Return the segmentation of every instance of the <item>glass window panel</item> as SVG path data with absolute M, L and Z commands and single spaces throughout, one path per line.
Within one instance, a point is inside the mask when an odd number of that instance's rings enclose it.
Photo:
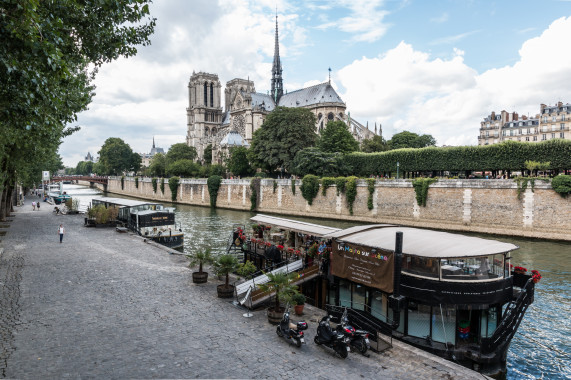
M 403 267 L 402 271 L 407 273 L 414 274 L 427 277 L 438 278 L 438 260 L 424 257 L 413 256 L 405 255 L 403 262 Z
M 426 305 L 422 305 L 410 302 L 408 310 L 408 335 L 416 337 L 424 338 L 430 335 L 430 323 L 431 321 L 430 306 Z
M 498 308 L 494 307 L 487 310 L 487 337 L 491 337 L 496 329 L 497 325 L 498 316 L 497 315 L 497 309 Z
M 456 344 L 456 311 L 454 306 L 441 305 L 443 306 L 436 306 L 433 308 L 432 325 L 432 339 L 437 342 Z
M 352 308 L 351 307 L 351 284 L 346 280 L 340 280 L 339 285 L 339 306 Z
M 375 317 L 384 322 L 387 322 L 387 297 L 382 292 L 374 290 L 376 291 L 372 291 L 371 306 L 371 314 Z
M 366 287 L 360 284 L 353 284 L 352 304 L 352 308 L 358 310 L 365 310 L 366 300 Z

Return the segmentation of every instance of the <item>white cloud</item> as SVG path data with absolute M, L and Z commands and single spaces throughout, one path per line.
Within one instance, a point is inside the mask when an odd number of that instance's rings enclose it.
M 382 122 L 384 137 L 389 138 L 395 133 L 406 129 L 420 134 L 431 133 L 437 140 L 439 145 L 476 145 L 480 121 L 492 111 L 513 111 L 534 116 L 539 110 L 539 103 L 553 104 L 559 100 L 571 102 L 571 57 L 565 48 L 567 36 L 571 35 L 571 17 L 557 19 L 539 36 L 526 41 L 519 51 L 519 60 L 512 66 L 489 70 L 481 74 L 464 63 L 462 50 L 455 50 L 452 58 L 447 60 L 433 59 L 426 53 L 414 50 L 412 46 L 403 42 L 389 51 L 374 58 L 363 58 L 355 61 L 337 72 L 340 83 L 346 90 L 342 97 L 348 105 L 348 109 L 359 121 L 372 120 Z
M 449 20 L 449 14 L 446 12 L 443 13 L 443 14 L 437 17 L 431 18 L 430 21 L 434 23 L 443 23 Z

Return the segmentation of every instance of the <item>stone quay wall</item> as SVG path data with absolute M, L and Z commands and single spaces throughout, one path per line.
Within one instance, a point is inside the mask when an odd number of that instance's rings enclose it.
M 353 206 L 354 213 L 350 215 L 345 195 L 337 195 L 335 186 L 328 187 L 325 197 L 320 190 L 311 207 L 301 194 L 301 180 L 297 180 L 294 194 L 290 179 L 275 180 L 262 178 L 256 212 L 371 223 L 387 223 L 426 228 L 571 241 L 571 198 L 564 199 L 552 189 L 549 183 L 537 180 L 532 191 L 530 184 L 518 200 L 516 183 L 512 180 L 440 180 L 429 187 L 426 207 L 418 207 L 411 181 L 403 180 L 377 180 L 373 196 L 373 210 L 367 208 L 368 191 L 366 181 L 358 181 L 357 196 Z M 108 192 L 169 203 L 171 202 L 171 192 L 166 179 L 163 194 L 159 184 L 155 194 L 150 178 L 140 178 L 137 188 L 134 178 L 125 178 L 123 191 L 119 177 L 110 178 L 107 188 Z M 249 211 L 251 204 L 250 198 L 251 192 L 249 179 L 223 180 L 218 193 L 216 207 Z M 210 207 L 209 194 L 205 179 L 181 179 L 175 203 Z

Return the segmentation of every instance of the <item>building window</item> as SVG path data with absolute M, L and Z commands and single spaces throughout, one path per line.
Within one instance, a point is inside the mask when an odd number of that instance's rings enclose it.
M 506 132 L 504 129 L 502 132 L 502 136 L 506 136 Z
M 563 113 L 561 116 L 561 121 L 565 121 L 565 116 Z
M 328 115 L 328 120 L 332 120 L 334 119 L 334 115 L 331 111 Z
M 544 116 L 543 121 L 545 124 L 548 120 L 548 117 L 546 116 Z
M 519 126 L 523 126 L 523 122 L 519 122 Z
M 490 128 L 490 123 L 487 123 L 486 126 L 486 128 Z
M 211 82 L 210 87 L 210 107 L 213 107 L 213 85 Z
M 512 130 L 510 130 L 510 136 L 513 136 L 514 135 L 514 131 Z
M 537 141 L 537 136 L 533 136 L 533 141 Z
M 489 135 L 489 131 L 486 131 L 485 134 L 487 138 Z
M 555 133 L 551 133 L 551 138 L 554 139 L 556 134 Z
M 565 138 L 564 133 L 565 132 L 560 132 L 560 138 Z
M 555 122 L 556 122 L 556 118 L 557 120 L 556 116 L 552 116 L 552 121 Z
M 546 137 L 547 135 L 546 134 L 542 134 L 542 141 L 546 140 L 547 138 Z
M 530 139 L 528 135 L 525 139 L 527 140 L 525 141 L 530 141 Z
M 565 123 L 561 123 L 560 126 L 560 130 L 564 130 L 565 128 Z
M 207 91 L 208 87 L 206 81 L 204 84 L 204 106 L 207 106 L 208 105 L 207 100 Z
M 530 134 L 530 130 L 528 127 L 527 132 L 527 134 Z

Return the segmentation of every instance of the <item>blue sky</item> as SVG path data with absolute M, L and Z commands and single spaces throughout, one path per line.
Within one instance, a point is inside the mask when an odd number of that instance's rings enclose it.
M 332 81 L 354 118 L 372 129 L 375 122 L 382 125 L 385 139 L 402 130 L 432 134 L 440 145 L 473 145 L 477 143 L 479 121 L 493 111 L 514 111 L 532 116 L 538 112 L 540 103 L 571 102 L 571 53 L 569 47 L 571 32 L 571 0 L 507 1 L 334 0 L 330 1 L 157 0 L 151 6 L 151 14 L 157 18 L 156 32 L 149 47 L 140 48 L 137 57 L 105 65 L 98 74 L 96 96 L 89 110 L 79 115 L 80 132 L 67 138 L 59 149 L 65 164 L 74 167 L 89 151 L 95 155 L 107 137 L 122 137 L 136 152 L 149 152 L 154 135 L 158 146 L 168 149 L 171 144 L 185 141 L 188 79 L 194 70 L 219 74 L 222 85 L 236 77 L 253 79 L 258 92 L 268 92 L 273 49 L 276 4 L 278 9 L 281 54 L 285 88 L 290 91 L 327 80 L 328 68 L 332 69 Z

